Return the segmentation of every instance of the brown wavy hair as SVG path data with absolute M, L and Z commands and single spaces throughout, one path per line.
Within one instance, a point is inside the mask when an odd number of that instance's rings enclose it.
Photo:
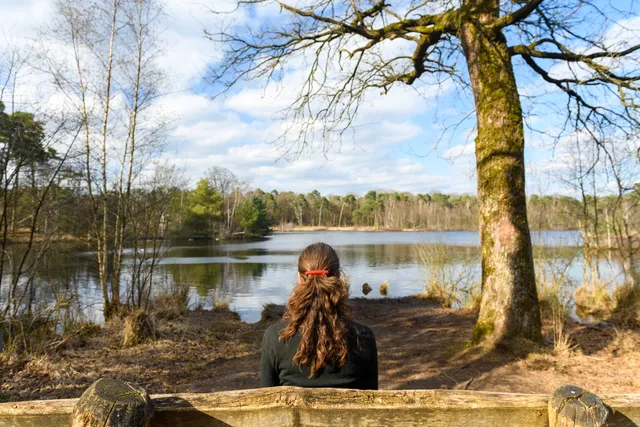
M 351 321 L 351 309 L 347 302 L 348 292 L 345 282 L 341 277 L 339 259 L 334 249 L 325 243 L 315 243 L 305 248 L 298 259 L 298 271 L 303 279 L 294 289 L 287 304 L 287 309 L 283 318 L 287 323 L 280 334 L 280 341 L 288 341 L 300 330 L 301 340 L 293 360 L 298 366 L 310 365 L 311 377 L 329 363 L 344 366 L 348 352 L 347 336 Z M 304 275 L 309 270 L 328 270 L 328 275 Z

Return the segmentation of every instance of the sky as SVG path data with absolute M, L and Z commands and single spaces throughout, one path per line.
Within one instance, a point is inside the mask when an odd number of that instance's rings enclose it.
M 170 78 L 170 89 L 159 99 L 157 108 L 173 119 L 168 140 L 162 156 L 182 168 L 193 184 L 212 166 L 226 167 L 240 177 L 251 182 L 251 187 L 265 190 L 308 192 L 316 189 L 325 194 L 362 194 L 372 189 L 421 193 L 437 191 L 448 193 L 476 193 L 473 140 L 475 135 L 473 114 L 458 127 L 453 126 L 473 111 L 471 94 L 460 92 L 451 84 L 439 88 L 424 86 L 418 89 L 396 86 L 386 95 L 372 92 L 364 100 L 356 128 L 341 144 L 325 153 L 317 150 L 292 159 L 272 140 L 276 137 L 280 118 L 279 113 L 292 100 L 289 89 L 265 88 L 256 83 L 243 83 L 224 97 L 212 98 L 212 89 L 204 81 L 209 66 L 220 60 L 219 48 L 203 37 L 203 28 L 213 29 L 220 24 L 220 16 L 211 13 L 212 6 L 222 11 L 232 0 L 165 0 L 167 18 L 162 36 L 164 49 L 160 64 Z M 39 26 L 50 21 L 55 12 L 55 0 L 0 0 L 0 44 L 23 45 L 37 37 Z M 528 132 L 526 147 L 527 184 L 529 193 L 572 193 L 553 178 L 562 168 L 563 148 L 549 143 L 541 135 Z M 545 89 L 541 80 L 515 70 L 521 93 L 532 93 Z M 269 7 L 250 16 L 238 16 L 257 25 L 279 19 L 278 10 Z M 557 117 L 537 111 L 527 122 L 547 126 L 557 125 Z M 640 19 L 633 23 L 640 31 Z M 297 76 L 288 76 L 294 82 Z

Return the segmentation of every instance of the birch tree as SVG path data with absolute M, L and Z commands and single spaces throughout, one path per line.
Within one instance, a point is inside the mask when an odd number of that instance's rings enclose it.
M 160 95 L 163 77 L 157 66 L 157 59 L 161 52 L 158 41 L 158 24 L 163 15 L 160 5 L 153 0 L 59 0 L 56 4 L 56 19 L 52 27 L 43 33 L 43 40 L 47 42 L 41 49 L 40 59 L 42 68 L 51 75 L 56 90 L 66 98 L 68 108 L 75 113 L 83 129 L 82 135 L 84 148 L 82 153 L 86 187 L 91 208 L 89 243 L 95 248 L 99 281 L 102 289 L 105 318 L 117 312 L 120 305 L 120 279 L 128 219 L 131 214 L 130 203 L 132 188 L 150 156 L 161 146 L 166 125 L 156 118 L 144 113 Z

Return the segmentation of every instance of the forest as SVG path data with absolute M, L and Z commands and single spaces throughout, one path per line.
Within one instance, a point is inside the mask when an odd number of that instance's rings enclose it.
M 152 180 L 131 188 L 129 202 L 141 210 L 131 214 L 137 218 L 122 229 L 122 238 L 128 245 L 136 239 L 169 238 L 220 239 L 262 237 L 274 231 L 286 231 L 304 228 L 334 228 L 378 230 L 478 230 L 478 201 L 474 194 L 445 194 L 438 191 L 420 194 L 372 189 L 365 194 L 324 195 L 316 189 L 306 194 L 274 189 L 266 192 L 224 167 L 211 166 L 205 176 L 193 183 L 175 180 L 179 172 L 173 168 L 158 168 Z M 53 240 L 68 239 L 86 243 L 91 231 L 91 199 L 82 170 L 45 143 L 44 124 L 35 119 L 33 114 L 25 112 L 2 113 L 0 117 L 7 152 L 2 153 L 9 171 L 3 191 L 2 233 L 11 241 L 25 241 L 33 230 L 34 236 L 53 236 Z M 635 188 L 618 197 L 614 194 L 584 192 L 582 197 L 531 194 L 528 198 L 527 205 L 530 228 L 537 230 L 580 230 L 584 237 L 598 235 L 603 238 L 603 247 L 613 247 L 623 236 L 626 222 L 633 228 L 640 220 L 638 207 L 640 190 L 637 183 Z M 119 197 L 117 188 L 107 193 L 107 222 L 110 229 L 116 226 Z

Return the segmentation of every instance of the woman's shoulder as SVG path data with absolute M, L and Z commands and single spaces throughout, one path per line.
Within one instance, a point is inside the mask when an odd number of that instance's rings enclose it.
M 286 321 L 282 320 L 281 320 L 269 326 L 268 326 L 264 333 L 265 337 L 271 337 L 273 336 L 278 337 L 280 332 L 286 325 Z
M 286 323 L 282 321 L 279 321 L 267 327 L 263 335 L 262 344 L 262 351 L 268 353 L 277 348 L 279 344 L 279 336 L 280 332 Z
M 368 339 L 375 340 L 375 336 L 371 329 L 367 326 L 361 323 L 354 321 L 351 322 L 352 328 L 353 330 L 360 339 Z

